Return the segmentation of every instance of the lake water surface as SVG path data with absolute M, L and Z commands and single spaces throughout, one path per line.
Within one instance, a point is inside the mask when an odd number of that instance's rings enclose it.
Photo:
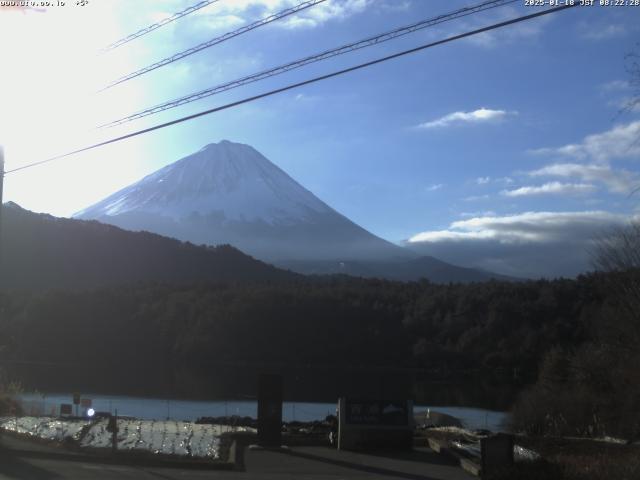
M 86 394 L 82 398 L 90 398 L 94 411 L 115 413 L 119 415 L 151 420 L 169 419 L 193 421 L 201 417 L 240 416 L 257 417 L 257 400 L 225 400 L 209 401 L 173 400 L 124 396 L 93 394 Z M 432 411 L 441 412 L 459 418 L 467 428 L 485 428 L 494 431 L 501 430 L 507 418 L 507 413 L 477 408 L 464 407 L 415 405 L 414 412 L 424 411 L 429 407 Z M 330 414 L 335 414 L 337 404 L 325 403 L 283 402 L 283 417 L 285 421 L 310 421 L 323 419 Z M 58 415 L 60 404 L 73 402 L 72 394 L 53 394 L 25 393 L 20 396 L 26 413 L 32 413 L 40 415 Z

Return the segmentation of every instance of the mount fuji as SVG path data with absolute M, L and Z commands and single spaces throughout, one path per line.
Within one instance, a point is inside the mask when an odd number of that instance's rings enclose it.
M 206 146 L 197 152 L 163 168 L 92 206 L 75 214 L 77 219 L 93 219 L 130 230 L 145 230 L 198 244 L 230 244 L 258 258 L 276 263 L 280 261 L 389 260 L 414 258 L 415 254 L 375 236 L 337 212 L 303 187 L 251 146 L 223 140 Z
M 408 249 L 393 244 L 372 234 L 333 209 L 250 146 L 224 140 L 212 144 L 157 171 L 74 215 L 76 219 L 95 220 L 128 230 L 147 231 L 193 243 L 212 245 L 229 244 L 261 260 L 304 274 L 324 274 L 341 273 L 359 276 L 411 280 L 427 278 L 437 282 L 480 281 L 499 276 L 490 273 L 451 265 L 431 257 L 422 257 Z

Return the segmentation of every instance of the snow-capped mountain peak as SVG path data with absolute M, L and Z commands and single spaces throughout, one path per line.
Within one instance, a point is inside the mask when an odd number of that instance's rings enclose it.
M 142 212 L 170 217 L 175 220 L 195 215 L 207 216 L 213 214 L 223 215 L 227 220 L 242 221 L 261 221 L 270 224 L 289 224 L 293 222 L 308 220 L 313 213 L 327 213 L 330 208 L 257 151 L 248 145 L 222 140 L 221 142 L 208 144 L 197 152 L 159 170 L 91 207 L 75 214 L 80 218 L 121 215 L 130 212 Z
M 223 140 L 218 143 L 211 143 L 194 153 L 151 174 L 75 215 L 82 219 L 94 219 L 132 230 L 146 230 L 199 244 L 215 244 L 228 243 L 263 260 L 274 261 L 286 259 L 312 260 L 359 259 L 374 259 L 414 256 L 405 250 L 371 234 L 334 210 L 298 183 L 251 146 Z

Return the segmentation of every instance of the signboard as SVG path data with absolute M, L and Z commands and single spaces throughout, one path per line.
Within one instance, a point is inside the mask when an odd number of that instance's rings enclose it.
M 72 413 L 72 405 L 70 404 L 61 404 L 60 407 L 60 414 L 61 416 L 66 415 L 71 415 Z
M 80 403 L 81 397 L 80 393 L 73 393 L 73 404 L 75 405 L 79 405 Z
M 85 409 L 91 408 L 92 404 L 92 400 L 88 398 L 82 398 L 80 404 L 82 408 L 87 408 Z
M 413 442 L 413 402 L 408 400 L 368 400 L 340 398 L 338 412 L 338 449 L 358 450 L 377 449 L 411 449 Z
M 370 425 L 377 426 L 381 425 L 398 426 L 406 426 L 409 424 L 408 405 L 408 401 L 364 401 L 347 399 L 345 402 L 345 423 L 349 425 Z

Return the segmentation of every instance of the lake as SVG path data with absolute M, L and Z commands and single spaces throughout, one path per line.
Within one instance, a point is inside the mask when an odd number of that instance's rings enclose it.
M 94 411 L 115 413 L 116 409 L 119 415 L 151 420 L 169 419 L 193 421 L 200 417 L 239 416 L 257 417 L 257 400 L 222 400 L 212 401 L 178 400 L 95 394 L 85 394 L 82 398 L 91 398 Z M 415 405 L 413 411 L 418 412 L 429 408 L 433 411 L 440 412 L 459 418 L 465 426 L 472 429 L 485 428 L 494 431 L 500 430 L 507 417 L 505 412 L 470 407 Z M 330 414 L 335 414 L 336 403 L 283 402 L 283 417 L 285 421 L 310 421 L 323 419 Z M 25 393 L 20 395 L 26 413 L 58 416 L 60 403 L 73 403 L 72 394 L 55 394 Z

